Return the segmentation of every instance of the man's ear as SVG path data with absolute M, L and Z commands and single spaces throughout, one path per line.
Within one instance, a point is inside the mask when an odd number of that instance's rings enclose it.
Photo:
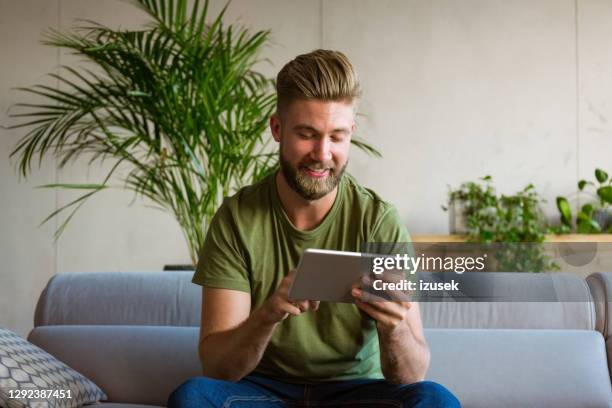
M 269 125 L 270 125 L 270 129 L 274 139 L 276 142 L 280 142 L 281 126 L 280 119 L 278 113 L 274 113 L 270 118 Z
M 356 123 L 354 120 L 353 122 L 350 129 L 350 135 L 349 135 L 351 139 L 352 139 L 356 129 Z

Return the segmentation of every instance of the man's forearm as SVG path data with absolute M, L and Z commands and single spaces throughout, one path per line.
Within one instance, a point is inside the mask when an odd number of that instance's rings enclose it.
M 225 331 L 211 334 L 204 338 L 199 347 L 200 358 L 203 368 L 204 375 L 213 378 L 231 381 L 237 381 L 252 371 L 260 361 L 275 328 L 278 323 L 272 322 L 267 318 L 261 307 L 251 314 L 245 321 L 235 328 Z
M 381 367 L 386 380 L 393 383 L 401 383 L 406 384 L 423 380 L 429 366 L 430 354 L 427 344 L 424 338 L 419 338 L 415 337 L 409 325 L 394 331 L 383 331 L 379 330 L 379 338 L 381 358 Z

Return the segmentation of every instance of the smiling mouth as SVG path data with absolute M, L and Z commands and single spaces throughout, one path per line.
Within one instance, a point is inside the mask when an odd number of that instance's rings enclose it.
M 326 177 L 329 173 L 330 169 L 315 169 L 308 167 L 303 167 L 302 170 L 307 174 L 312 177 L 317 178 L 321 178 Z

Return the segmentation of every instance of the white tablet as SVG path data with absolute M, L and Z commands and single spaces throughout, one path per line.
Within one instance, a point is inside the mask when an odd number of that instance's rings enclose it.
M 353 297 L 350 292 L 354 283 L 359 281 L 363 274 L 367 272 L 369 255 L 365 255 L 361 253 L 315 249 L 306 249 L 301 258 L 297 268 L 297 274 L 289 293 L 289 300 L 317 300 L 322 301 L 350 303 L 354 301 Z

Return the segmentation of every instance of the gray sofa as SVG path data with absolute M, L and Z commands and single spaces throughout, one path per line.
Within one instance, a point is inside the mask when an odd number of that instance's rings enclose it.
M 431 366 L 426 378 L 442 383 L 455 393 L 466 408 L 479 407 L 612 407 L 612 392 L 608 359 L 612 354 L 612 273 L 593 274 L 586 280 L 567 274 L 529 274 L 491 273 L 492 284 L 510 285 L 527 293 L 545 279 L 552 280 L 557 291 L 573 298 L 570 302 L 424 302 L 421 306 L 426 335 L 432 352 Z M 201 375 L 197 349 L 201 288 L 190 283 L 191 272 L 144 272 L 140 273 L 66 273 L 52 277 L 38 301 L 35 317 L 35 326 L 28 339 L 94 381 L 109 397 L 102 405 L 106 407 L 163 406 L 172 390 L 188 378 Z

